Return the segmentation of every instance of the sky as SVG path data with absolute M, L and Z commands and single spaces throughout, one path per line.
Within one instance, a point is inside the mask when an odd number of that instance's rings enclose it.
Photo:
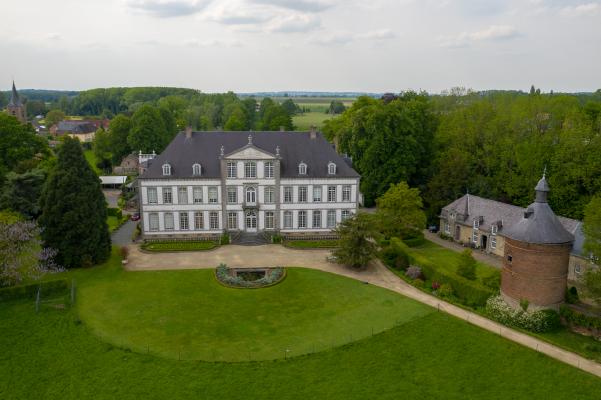
M 532 84 L 544 91 L 592 91 L 601 88 L 601 0 L 313 0 L 0 0 L 0 88 L 9 88 L 13 77 L 19 88 L 82 90 L 97 87 L 132 86 L 172 86 L 194 88 L 204 92 L 305 91 L 336 91 L 399 92 L 405 90 L 425 90 L 435 94 L 454 86 L 475 89 L 529 89 Z

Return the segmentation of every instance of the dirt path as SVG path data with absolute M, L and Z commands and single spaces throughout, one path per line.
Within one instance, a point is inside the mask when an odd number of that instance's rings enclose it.
M 447 313 L 479 327 L 494 333 L 601 378 L 601 364 L 595 362 L 492 321 L 479 315 L 448 303 L 421 291 L 402 280 L 378 261 L 373 262 L 364 270 L 358 271 L 339 265 L 327 262 L 328 250 L 293 250 L 280 245 L 246 246 L 227 245 L 214 250 L 201 252 L 159 253 L 142 253 L 136 245 L 130 245 L 129 263 L 125 269 L 139 271 L 150 270 L 189 269 L 215 268 L 221 261 L 232 267 L 299 266 L 325 271 L 348 277 L 391 290 Z

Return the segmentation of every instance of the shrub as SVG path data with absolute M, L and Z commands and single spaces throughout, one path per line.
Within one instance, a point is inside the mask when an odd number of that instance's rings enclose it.
M 554 310 L 542 310 L 530 312 L 519 309 L 515 309 L 506 303 L 500 295 L 489 298 L 486 304 L 486 313 L 493 319 L 505 325 L 516 327 L 539 333 L 544 332 L 549 332 L 557 329 L 560 325 L 559 315 Z
M 459 264 L 457 268 L 457 274 L 467 279 L 472 280 L 476 280 L 476 260 L 473 258 L 471 250 L 467 249 L 460 254 L 460 260 Z
M 572 286 L 569 290 L 566 291 L 566 302 L 570 304 L 577 304 L 579 301 L 579 297 L 578 292 L 576 287 Z
M 454 295 L 453 287 L 450 284 L 446 283 L 441 285 L 437 291 L 437 292 L 439 296 L 444 298 L 453 297 Z
M 413 285 L 416 287 L 420 288 L 424 288 L 425 286 L 425 281 L 419 278 L 413 281 Z
M 282 236 L 276 234 L 271 237 L 272 241 L 272 243 L 277 244 L 283 243 L 282 242 Z
M 280 267 L 272 268 L 262 278 L 252 281 L 245 280 L 238 276 L 232 276 L 230 273 L 230 268 L 222 262 L 216 269 L 216 276 L 218 280 L 228 286 L 244 288 L 258 288 L 268 286 L 278 282 L 284 277 L 284 268 Z
M 439 237 L 444 240 L 447 240 L 452 241 L 453 239 L 454 238 L 450 235 L 446 234 L 443 232 L 439 232 Z
M 596 317 L 587 315 L 577 311 L 566 305 L 562 305 L 560 308 L 560 315 L 568 324 L 577 326 L 597 331 L 601 331 L 601 318 Z
M 392 240 L 388 241 L 389 245 L 385 247 L 380 251 L 379 256 L 386 265 L 392 268 L 405 271 L 409 267 L 411 259 L 407 251 L 407 245 L 397 238 L 393 238 Z
M 122 217 L 122 213 L 121 209 L 117 208 L 114 208 L 110 207 L 112 208 L 107 208 L 107 215 L 116 217 L 119 219 L 123 218 Z
M 500 273 L 495 273 L 495 274 L 488 276 L 482 278 L 481 280 L 483 285 L 491 289 L 495 290 L 495 291 L 499 289 L 500 285 Z
M 222 245 L 226 245 L 230 243 L 230 238 L 228 234 L 224 233 L 221 237 L 220 240 L 220 244 Z
M 439 282 L 435 281 L 433 281 L 431 285 L 432 290 L 438 290 L 441 286 L 441 284 Z
M 413 280 L 420 279 L 424 278 L 423 277 L 422 269 L 419 267 L 415 266 L 411 266 L 406 270 L 405 275 L 409 278 Z
M 420 232 L 420 235 L 414 237 L 403 239 L 403 241 L 407 246 L 412 247 L 417 247 L 422 245 L 425 244 L 425 240 L 424 236 Z

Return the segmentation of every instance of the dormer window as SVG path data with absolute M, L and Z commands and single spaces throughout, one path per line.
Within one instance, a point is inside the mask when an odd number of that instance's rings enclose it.
M 328 174 L 331 175 L 335 175 L 336 173 L 336 164 L 332 162 L 331 161 L 328 165 Z
M 480 222 L 478 218 L 477 218 L 473 220 L 473 227 L 474 229 L 478 229 L 480 225 Z
M 299 175 L 306 175 L 307 173 L 307 165 L 303 162 L 301 162 L 298 167 L 298 171 Z
M 197 163 L 196 162 L 193 166 L 193 175 L 198 176 L 202 175 L 201 174 L 202 168 L 201 170 L 201 165 Z
M 492 235 L 496 235 L 498 230 L 498 228 L 496 224 L 495 224 L 491 226 L 491 233 Z
M 171 175 L 171 168 L 170 164 L 163 164 L 162 169 L 164 177 L 165 176 L 167 176 Z

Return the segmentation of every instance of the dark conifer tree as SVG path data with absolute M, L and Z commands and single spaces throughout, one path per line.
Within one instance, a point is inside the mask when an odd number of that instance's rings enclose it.
M 51 172 L 44 189 L 41 200 L 42 213 L 39 219 L 39 223 L 43 228 L 42 235 L 45 245 L 58 250 L 56 261 L 64 267 L 70 268 L 93 265 L 105 261 L 110 254 L 111 243 L 106 220 L 107 216 L 107 207 L 101 188 L 99 180 L 85 159 L 79 141 L 67 137 L 58 152 L 57 163 Z

